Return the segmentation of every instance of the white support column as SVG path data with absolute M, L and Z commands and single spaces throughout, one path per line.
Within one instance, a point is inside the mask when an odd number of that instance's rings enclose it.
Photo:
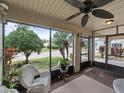
M 74 35 L 74 69 L 75 73 L 80 71 L 80 55 L 81 49 L 80 42 L 81 34 L 78 33 Z
M 3 52 L 2 54 L 3 50 L 3 27 L 2 20 L 2 16 L 0 14 L 0 86 L 1 84 L 2 77 L 3 71 L 3 61 L 2 56 Z
M 90 39 L 90 43 L 88 44 L 90 44 L 89 49 L 89 61 L 92 61 L 92 36 Z

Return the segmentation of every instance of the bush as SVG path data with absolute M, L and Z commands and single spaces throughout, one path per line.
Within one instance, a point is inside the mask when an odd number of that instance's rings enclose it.
M 51 49 L 59 49 L 60 47 L 58 45 L 52 44 Z M 50 47 L 48 44 L 47 48 L 49 49 Z

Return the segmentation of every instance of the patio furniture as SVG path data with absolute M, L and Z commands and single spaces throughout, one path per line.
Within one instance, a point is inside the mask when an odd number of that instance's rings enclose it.
M 21 69 L 22 73 L 21 71 L 20 83 L 21 83 L 23 87 L 27 89 L 27 93 L 48 93 L 48 92 L 50 89 L 50 73 L 49 72 L 39 73 L 39 72 L 34 66 L 30 64 L 28 64 L 24 65 Z
M 0 93 L 20 93 L 15 89 L 8 89 L 8 88 L 4 86 L 0 86 Z
M 113 82 L 113 87 L 116 93 L 124 93 L 124 79 L 115 79 Z
M 66 76 L 67 70 L 64 70 L 60 69 L 61 75 L 65 82 L 66 79 Z
M 64 81 L 66 80 L 66 76 L 68 72 L 69 67 L 67 65 L 66 69 L 62 69 L 61 66 L 59 69 L 61 73 L 61 75 Z

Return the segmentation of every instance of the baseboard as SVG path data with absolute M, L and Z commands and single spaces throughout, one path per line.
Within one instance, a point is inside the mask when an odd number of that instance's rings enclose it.
M 124 76 L 124 68 L 119 66 L 111 65 L 113 64 L 108 64 L 108 66 L 107 70 L 121 76 Z M 100 68 L 105 69 L 106 64 L 104 63 L 102 63 L 94 61 L 93 64 L 93 66 L 100 67 Z
M 60 79 L 58 78 L 61 74 L 59 69 L 52 71 L 51 74 L 51 79 L 54 83 L 54 81 L 58 81 Z M 90 63 L 92 62 L 88 61 L 86 62 L 82 62 L 80 65 L 80 69 L 81 71 L 89 67 L 90 67 Z M 68 74 L 70 75 L 74 74 L 74 66 L 72 65 L 73 66 L 69 66 Z
M 81 71 L 89 67 L 90 67 L 91 62 L 89 61 L 85 62 L 80 63 L 80 69 Z
M 92 62 L 93 66 L 99 67 L 103 69 L 105 69 L 105 63 L 94 61 L 93 60 L 93 64 Z

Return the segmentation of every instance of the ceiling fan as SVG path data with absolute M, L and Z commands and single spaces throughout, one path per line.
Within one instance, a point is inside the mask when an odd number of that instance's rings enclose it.
M 78 8 L 79 8 L 79 12 L 75 14 L 72 15 L 66 19 L 64 20 L 70 20 L 78 16 L 83 13 L 84 13 L 84 15 L 81 20 L 81 24 L 84 28 L 87 23 L 89 18 L 89 15 L 88 15 L 91 11 L 92 15 L 95 15 L 93 16 L 101 18 L 105 19 L 109 19 L 114 18 L 114 15 L 111 13 L 107 11 L 102 9 L 98 9 L 98 7 L 101 7 L 115 0 L 86 0 L 83 2 L 82 2 L 78 0 L 63 0 L 72 6 Z

